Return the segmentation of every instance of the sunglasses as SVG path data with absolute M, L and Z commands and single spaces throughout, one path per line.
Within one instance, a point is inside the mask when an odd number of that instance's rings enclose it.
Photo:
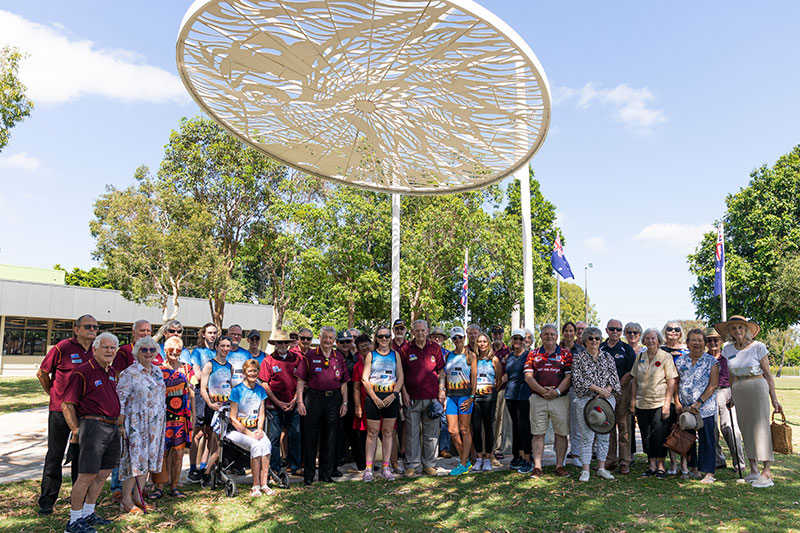
M 169 329 L 167 330 L 169 333 L 176 334 L 182 334 L 183 330 L 181 329 Z
M 156 348 L 152 348 L 152 347 L 150 348 L 140 348 L 139 352 L 140 351 L 146 353 L 155 353 L 159 350 Z
M 375 336 L 377 337 L 375 338 L 382 339 L 387 339 L 391 338 L 391 335 L 385 334 L 380 334 Z
M 513 338 L 512 336 L 512 341 L 522 341 L 525 339 L 522 337 L 518 336 L 514 336 Z
M 99 325 L 95 324 L 82 324 L 81 327 L 86 330 L 97 330 L 99 329 Z
M 274 341 L 274 344 L 279 345 L 286 345 L 291 343 L 291 341 Z
M 588 338 L 587 336 L 587 341 L 598 341 L 598 342 L 602 340 L 602 338 L 600 337 L 593 336 L 589 336 Z
M 679 327 L 667 327 L 665 330 L 665 331 L 670 332 L 681 332 L 681 328 Z
M 324 362 L 324 368 L 328 368 L 330 363 L 330 361 L 327 357 Z
M 609 331 L 620 332 L 622 331 L 622 328 L 620 327 L 607 327 L 607 328 Z
M 625 334 L 627 336 L 639 335 L 642 333 L 638 331 L 626 331 Z
M 402 326 L 396 326 L 392 329 L 399 331 L 402 330 L 406 330 L 406 328 Z
M 312 337 L 306 336 L 300 336 L 299 339 L 305 341 L 311 341 L 312 339 Z
M 348 344 L 352 343 L 352 340 L 340 340 L 339 339 L 338 344 Z
M 455 335 L 451 337 L 453 338 L 451 339 L 462 339 L 465 337 L 461 335 Z
M 711 342 L 717 343 L 721 342 L 722 339 L 715 337 L 713 337 L 706 339 L 706 342 L 712 343 Z

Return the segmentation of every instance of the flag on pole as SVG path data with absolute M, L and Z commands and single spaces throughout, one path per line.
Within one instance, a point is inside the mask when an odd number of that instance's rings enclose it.
M 723 270 L 725 262 L 723 227 L 718 228 L 718 235 L 715 250 L 715 267 L 714 290 L 714 296 L 718 296 L 724 292 Z
M 564 279 L 574 278 L 574 277 L 569 264 L 564 254 L 562 246 L 560 242 L 560 238 L 557 234 L 555 241 L 553 250 L 551 254 L 551 264 L 554 270 Z
M 468 258 L 467 251 L 465 251 L 465 258 L 463 270 L 462 286 L 461 297 L 461 304 L 464 308 L 467 306 L 468 284 Z

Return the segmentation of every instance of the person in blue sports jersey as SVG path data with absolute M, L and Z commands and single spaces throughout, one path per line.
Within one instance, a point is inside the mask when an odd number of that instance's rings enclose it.
M 210 420 L 205 420 L 205 401 L 200 391 L 200 379 L 203 367 L 216 356 L 216 346 L 218 330 L 214 323 L 206 323 L 199 331 L 197 347 L 191 352 L 189 374 L 189 381 L 192 386 L 192 399 L 194 418 L 194 429 L 190 451 L 190 470 L 188 474 L 188 479 L 196 482 L 201 480 L 206 465 L 203 461 L 210 432 Z M 200 460 L 200 467 L 196 466 Z
M 448 430 L 446 414 L 443 409 L 440 420 L 439 454 L 439 457 L 446 458 L 451 458 L 450 445 L 450 435 Z M 442 346 L 442 357 L 446 361 L 450 352 L 444 345 L 447 335 L 442 327 L 436 326 L 431 328 L 429 336 L 430 340 Z
M 263 361 L 266 355 L 265 352 L 260 349 L 260 344 L 261 336 L 259 331 L 253 328 L 248 334 L 248 352 L 251 359 L 255 359 L 260 365 Z
M 477 359 L 475 355 L 465 344 L 465 334 L 463 328 L 454 326 L 451 330 L 451 337 L 455 346 L 454 350 L 450 352 L 445 365 L 445 383 L 447 398 L 445 410 L 452 442 L 455 446 L 460 458 L 460 464 L 450 471 L 450 476 L 457 476 L 468 472 L 472 466 L 468 459 L 472 444 L 471 420 L 477 384 Z
M 233 370 L 227 358 L 231 345 L 231 339 L 224 335 L 218 342 L 215 358 L 204 365 L 201 377 L 201 393 L 205 401 L 205 419 L 210 427 L 214 413 L 229 401 L 231 390 L 231 382 Z M 219 455 L 219 436 L 213 431 L 209 430 L 207 443 L 209 455 L 206 471 L 202 478 L 204 482 L 210 480 L 210 474 Z
M 363 371 L 360 379 L 366 393 L 365 408 L 367 420 L 366 465 L 361 478 L 367 483 L 373 480 L 373 463 L 377 445 L 378 435 L 382 432 L 382 452 L 383 462 L 382 475 L 388 482 L 395 479 L 390 466 L 394 429 L 400 406 L 399 391 L 402 387 L 404 379 L 402 364 L 398 364 L 398 355 L 391 347 L 391 332 L 388 327 L 380 327 L 376 332 L 374 342 L 376 348 L 365 356 L 363 364 Z
M 265 432 L 265 402 L 267 395 L 265 389 L 256 383 L 259 371 L 259 363 L 254 359 L 250 359 L 243 364 L 243 382 L 233 388 L 230 397 L 230 413 L 232 429 L 227 436 L 229 440 L 241 448 L 249 451 L 252 479 L 251 497 L 258 497 L 264 494 L 273 495 L 274 491 L 268 486 L 271 448 L 271 443 Z
M 494 447 L 494 423 L 496 407 L 497 394 L 503 373 L 502 365 L 499 359 L 494 353 L 489 336 L 485 333 L 480 333 L 476 340 L 477 355 L 476 362 L 476 384 L 471 421 L 472 429 L 472 441 L 478 457 L 472 471 L 493 471 L 493 466 L 491 460 L 492 451 Z
M 231 364 L 233 371 L 231 386 L 234 387 L 243 381 L 243 376 L 242 372 L 243 364 L 253 356 L 240 345 L 243 334 L 243 330 L 237 323 L 229 327 L 226 334 L 231 340 L 231 349 L 228 355 L 227 361 Z

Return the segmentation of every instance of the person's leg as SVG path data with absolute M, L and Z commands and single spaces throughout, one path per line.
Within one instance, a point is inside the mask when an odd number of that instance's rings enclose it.
M 383 468 L 387 468 L 389 464 L 389 460 L 393 446 L 394 427 L 396 419 L 392 418 L 383 419 L 381 428 L 382 438 L 382 446 Z M 377 421 L 380 427 L 381 421 Z M 373 457 L 375 451 L 373 447 Z
M 484 449 L 484 440 L 482 432 L 484 404 L 483 404 L 476 399 L 473 402 L 473 407 L 471 419 L 472 445 L 478 458 L 482 460 Z
M 663 446 L 671 428 L 671 418 L 662 419 L 662 408 L 653 409 L 653 416 L 652 424 L 650 444 L 652 454 L 659 462 L 662 467 L 667 454 L 667 449 Z
M 284 423 L 288 433 L 288 440 L 287 444 L 289 467 L 291 471 L 295 471 L 299 469 L 301 465 L 302 457 L 301 453 L 302 447 L 300 424 L 300 418 L 296 408 L 284 413 Z
M 411 405 L 406 409 L 407 438 L 405 444 L 406 468 L 409 470 L 415 470 L 418 474 L 422 460 L 421 456 L 420 429 L 423 414 L 422 409 L 422 401 L 416 400 L 412 400 Z
M 619 445 L 621 439 L 619 434 L 621 430 L 620 425 L 619 413 L 617 413 L 615 408 L 616 420 L 616 427 L 610 432 L 610 436 L 608 452 L 606 459 L 606 464 L 610 466 L 616 466 L 619 457 L 618 453 Z M 616 400 L 618 405 L 622 404 L 620 395 L 613 393 L 612 397 Z M 595 447 L 595 453 L 596 451 L 596 445 Z
M 744 458 L 745 457 L 742 445 L 742 436 L 737 423 L 736 416 L 736 407 L 728 409 L 727 404 L 731 396 L 731 388 L 726 388 L 718 390 L 719 421 L 721 434 L 725 441 L 731 455 L 731 461 L 734 469 L 740 469 L 744 473 L 746 466 Z
M 377 445 L 378 436 L 381 431 L 381 420 L 373 420 L 367 419 L 367 432 L 365 468 L 369 469 L 373 466 Z M 384 434 L 382 450 L 384 454 L 383 456 L 385 460 L 390 456 L 391 450 L 391 440 L 388 441 L 389 447 L 389 453 L 386 452 L 386 446 L 387 444 L 385 432 Z
M 544 434 L 539 435 L 532 435 L 532 452 L 534 468 L 541 469 L 542 465 L 542 459 L 544 447 Z
M 519 423 L 519 410 L 516 401 L 512 400 L 506 400 L 506 404 L 511 422 L 512 434 L 512 455 L 516 457 L 521 454 L 521 439 Z
M 619 433 L 618 444 L 618 463 L 620 467 L 629 467 L 631 460 L 631 415 L 629 409 L 631 401 L 632 387 L 630 384 L 624 388 L 621 396 L 613 395 Z
M 320 479 L 327 481 L 331 480 L 334 474 L 334 470 L 337 436 L 338 438 L 339 418 L 339 410 L 342 399 L 337 396 L 324 397 L 323 411 L 321 432 L 320 455 L 320 471 L 319 475 Z
M 284 413 L 281 409 L 269 408 L 268 413 L 272 416 L 268 416 L 269 420 L 267 427 L 267 434 L 270 441 L 276 443 L 280 442 L 281 432 L 284 426 L 284 422 L 285 418 Z M 276 472 L 281 472 L 281 461 L 282 457 L 281 452 L 281 446 L 275 446 L 271 453 L 270 468 Z
M 437 400 L 427 400 L 424 404 L 422 420 L 422 453 L 421 460 L 424 468 L 435 468 L 438 453 L 439 427 L 439 419 L 428 416 L 427 412 L 432 402 Z
M 589 473 L 592 455 L 592 446 L 595 434 L 591 430 L 586 424 L 585 418 L 582 416 L 585 405 L 590 399 L 589 397 L 576 397 L 572 403 L 573 411 L 581 414 L 576 421 L 578 426 L 577 433 L 581 440 L 579 448 L 577 446 L 574 450 L 580 453 L 578 455 L 582 465 L 582 470 Z
M 490 396 L 492 397 L 482 399 L 483 410 L 482 421 L 485 438 L 484 448 L 485 452 L 484 459 L 491 459 L 491 454 L 495 449 L 495 419 L 497 396 Z M 502 413 L 501 411 L 500 424 L 501 431 L 497 433 L 502 441 Z M 503 410 L 505 412 L 505 404 Z
M 556 466 L 564 466 L 564 461 L 566 456 L 567 446 L 567 435 L 563 435 L 555 434 L 555 440 L 554 438 L 556 457 Z
M 502 454 L 504 449 L 504 441 L 506 437 L 504 434 L 504 425 L 510 417 L 506 407 L 505 395 L 501 392 L 495 396 L 493 404 L 492 423 L 493 429 L 491 442 L 492 446 L 489 450 L 495 456 Z
M 77 480 L 73 485 L 70 498 L 71 504 L 71 509 L 70 524 L 82 518 L 83 505 L 87 498 L 89 490 L 97 476 L 97 473 L 79 473 Z
M 716 455 L 715 451 L 716 421 L 714 416 L 703 418 L 704 426 L 698 432 L 699 441 L 698 452 L 698 470 L 704 473 L 714 475 L 716 468 Z
M 38 502 L 40 510 L 47 513 L 51 511 L 59 493 L 62 481 L 62 463 L 64 459 L 64 454 L 68 444 L 70 430 L 61 411 L 50 411 L 48 417 L 47 450 L 43 470 L 41 484 L 41 494 Z M 77 459 L 73 459 L 73 464 L 77 463 Z
M 549 406 L 554 435 L 554 440 L 556 456 L 556 467 L 563 467 L 566 456 L 567 446 L 567 438 L 569 434 L 569 416 L 570 402 L 567 396 L 560 397 L 549 401 Z
M 307 414 L 304 418 L 304 431 L 303 435 L 304 449 L 304 484 L 311 484 L 314 480 L 317 469 L 317 449 L 319 444 L 323 407 L 321 401 L 321 396 L 313 393 L 307 393 L 305 401 L 305 405 L 307 410 Z
M 579 414 L 577 410 L 577 404 L 575 401 L 577 397 L 574 390 L 574 387 L 571 387 L 568 392 L 568 397 L 570 400 L 570 425 L 569 448 L 569 455 L 572 456 L 579 457 L 582 450 L 582 440 L 580 437 L 578 418 Z
M 473 444 L 472 439 L 472 419 L 475 413 L 473 407 L 473 413 L 458 414 L 458 424 L 461 443 L 463 453 L 460 452 L 459 458 L 461 466 L 466 466 L 468 460 L 468 450 L 472 448 Z
M 443 452 L 450 452 L 450 438 L 451 440 L 447 419 L 447 415 L 443 412 L 440 418 L 440 432 L 439 445 L 440 455 Z
M 460 434 L 459 423 L 459 414 L 447 414 L 446 417 L 448 426 L 448 430 L 452 444 L 455 448 L 455 450 L 461 457 L 462 453 L 463 445 Z
M 179 484 L 180 476 L 182 470 L 183 460 L 185 449 L 183 448 L 173 448 L 170 452 L 169 458 L 170 458 L 169 468 L 170 482 L 170 486 L 171 490 L 177 489 Z

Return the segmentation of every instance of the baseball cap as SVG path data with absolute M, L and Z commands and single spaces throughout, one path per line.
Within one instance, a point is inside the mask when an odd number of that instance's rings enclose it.
M 493 325 L 491 329 L 492 334 L 493 333 L 498 332 L 502 333 L 504 332 L 504 328 L 502 326 L 498 325 Z
M 257 337 L 260 339 L 261 335 L 259 331 L 255 329 L 251 329 L 247 336 L 248 339 L 252 338 Z
M 450 329 L 450 336 L 451 338 L 455 336 L 465 336 L 465 334 L 464 329 L 460 326 L 456 326 Z
M 349 330 L 343 330 L 338 333 L 337 340 L 341 341 L 342 340 L 351 340 L 354 338 L 353 337 Z
M 406 325 L 403 319 L 398 319 L 394 321 L 393 326 L 394 327 L 400 326 L 405 327 Z

